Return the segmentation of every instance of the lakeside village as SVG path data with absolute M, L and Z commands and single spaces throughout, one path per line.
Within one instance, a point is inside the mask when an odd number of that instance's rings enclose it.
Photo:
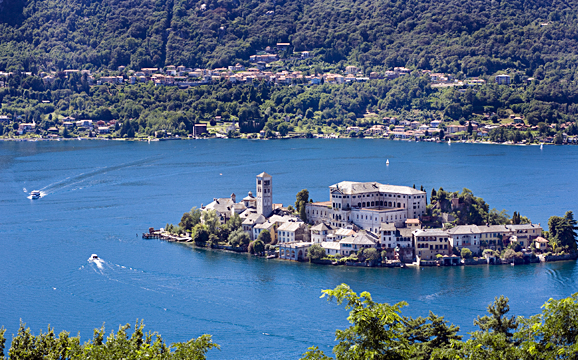
M 297 193 L 296 208 L 273 203 L 273 178 L 264 172 L 256 176 L 256 196 L 251 192 L 238 202 L 235 193 L 226 198 L 214 198 L 212 202 L 183 215 L 178 227 L 169 224 L 159 230 L 150 228 L 148 233 L 143 233 L 143 238 L 154 238 L 240 252 L 246 252 L 270 258 L 338 265 L 399 267 L 410 266 L 448 266 L 482 264 L 518 264 L 534 262 L 576 259 L 575 232 L 576 224 L 570 211 L 564 218 L 551 217 L 550 233 L 544 232 L 542 227 L 515 213 L 511 221 L 503 212 L 498 214 L 504 224 L 496 225 L 485 224 L 479 225 L 468 224 L 452 226 L 453 216 L 439 211 L 448 207 L 458 213 L 466 207 L 468 201 L 484 201 L 467 192 L 463 198 L 443 191 L 432 191 L 432 204 L 428 205 L 426 192 L 412 187 L 382 184 L 375 182 L 357 182 L 345 181 L 329 186 L 329 201 L 315 202 L 309 199 L 307 189 Z M 563 224 L 570 226 L 570 240 L 563 240 L 561 234 L 566 231 Z M 433 227 L 438 217 L 443 219 L 443 227 Z
M 195 69 L 172 65 L 164 68 L 143 68 L 136 71 L 120 66 L 113 76 L 109 72 L 94 74 L 89 70 L 70 69 L 58 72 L 21 73 L 26 76 L 38 76 L 48 85 L 60 78 L 68 78 L 73 75 L 84 77 L 90 86 L 109 84 L 117 86 L 152 83 L 156 86 L 177 86 L 184 89 L 191 87 L 218 83 L 224 81 L 234 84 L 253 84 L 264 81 L 279 86 L 290 86 L 294 84 L 306 84 L 310 86 L 325 84 L 341 84 L 386 79 L 392 80 L 416 71 L 429 77 L 432 88 L 458 87 L 462 88 L 484 86 L 487 80 L 480 78 L 457 80 L 452 74 L 436 73 L 429 70 L 414 70 L 403 67 L 396 67 L 383 73 L 373 72 L 366 74 L 357 66 L 346 66 L 344 73 L 313 73 L 287 70 L 277 53 L 290 49 L 290 43 L 278 43 L 276 47 L 270 47 L 250 57 L 251 68 L 239 63 L 226 68 L 206 69 Z M 410 141 L 438 141 L 448 140 L 468 142 L 497 143 L 491 136 L 492 130 L 501 128 L 512 131 L 532 133 L 533 142 L 523 138 L 504 141 L 508 144 L 578 144 L 578 137 L 565 133 L 574 123 L 550 124 L 546 130 L 526 123 L 522 115 L 506 114 L 507 118 L 495 123 L 496 113 L 484 113 L 480 121 L 459 122 L 448 119 L 434 120 L 428 123 L 388 117 L 378 120 L 368 114 L 373 120 L 371 126 L 349 126 L 328 132 L 267 131 L 262 129 L 258 134 L 239 134 L 239 124 L 233 119 L 229 122 L 216 115 L 211 121 L 196 123 L 188 136 L 158 131 L 152 140 L 166 140 L 195 139 L 211 137 L 224 138 L 234 137 L 253 138 L 294 138 L 305 137 L 328 138 L 358 137 L 381 138 Z M 52 119 L 55 125 L 42 129 L 34 122 L 25 122 L 25 116 L 16 114 L 4 114 L 0 113 L 0 125 L 13 130 L 10 137 L 2 133 L 4 139 L 22 139 L 35 141 L 44 139 L 59 140 L 68 138 L 83 139 L 124 139 L 120 134 L 122 123 L 114 119 L 109 121 L 86 119 L 77 119 L 71 116 L 58 116 Z M 499 74 L 488 80 L 508 87 L 513 81 L 509 74 Z M 13 72 L 0 72 L 0 87 L 6 87 Z M 304 51 L 296 54 L 288 60 L 305 60 L 310 58 L 310 52 Z M 151 135 L 134 133 L 129 138 L 151 141 Z M 523 82 L 527 84 L 538 82 L 533 78 L 527 78 Z M 293 120 L 287 116 L 284 120 L 289 123 Z M 51 100 L 42 100 L 48 106 Z

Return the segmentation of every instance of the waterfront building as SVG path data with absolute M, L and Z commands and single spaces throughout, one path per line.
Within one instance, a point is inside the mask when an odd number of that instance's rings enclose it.
M 542 230 L 540 224 L 526 224 L 506 225 L 509 229 L 513 231 L 513 236 L 512 240 L 517 242 L 524 248 L 530 247 L 532 243 L 537 237 L 541 236 Z
M 415 228 L 399 228 L 394 225 L 396 224 L 382 224 L 380 230 L 380 243 L 381 247 L 385 249 L 406 248 L 413 248 L 412 232 L 416 230 Z
M 339 241 L 339 246 L 340 254 L 344 256 L 348 256 L 352 254 L 356 254 L 360 251 L 366 248 L 377 248 L 376 244 L 378 243 L 378 239 L 375 235 L 370 232 L 360 232 L 353 236 L 347 237 Z
M 491 225 L 487 224 L 484 226 L 477 226 L 480 231 L 480 243 L 481 247 L 493 250 L 501 251 L 509 242 L 512 235 L 513 235 L 513 231 L 505 225 Z
M 449 241 L 448 235 L 443 229 L 418 229 L 413 231 L 413 236 L 415 247 L 416 256 L 422 260 L 436 260 L 438 254 L 443 256 L 444 255 L 450 256 L 452 253 L 452 247 Z
M 451 246 L 456 248 L 460 250 L 463 248 L 467 248 L 471 250 L 475 254 L 479 253 L 480 249 L 480 238 L 481 232 L 477 225 L 460 225 L 455 227 L 448 230 L 446 236 L 449 236 Z
M 307 251 L 311 246 L 313 244 L 310 242 L 292 242 L 288 243 L 279 243 L 279 258 L 289 260 L 299 261 L 308 260 Z
M 406 220 L 417 218 L 425 213 L 426 203 L 426 193 L 406 186 L 385 185 L 375 182 L 359 182 L 343 181 L 330 187 L 330 201 L 311 203 L 306 204 L 307 217 L 312 223 L 326 222 L 335 227 L 343 227 L 349 224 L 354 224 L 362 229 L 378 233 L 382 223 L 394 223 L 397 227 L 402 227 Z

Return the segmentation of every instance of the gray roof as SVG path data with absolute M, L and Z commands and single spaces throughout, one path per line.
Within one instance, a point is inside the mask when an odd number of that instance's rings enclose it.
M 291 231 L 293 232 L 298 230 L 305 224 L 301 222 L 286 222 L 282 224 L 282 225 L 278 227 L 277 231 Z
M 505 225 L 482 225 L 478 226 L 478 228 L 482 233 L 493 232 L 510 232 L 511 230 Z
M 463 235 L 476 234 L 480 234 L 481 232 L 477 225 L 460 225 L 446 231 L 450 235 Z
M 332 227 L 328 225 L 323 222 L 320 223 L 312 227 L 311 228 L 312 231 L 320 231 L 325 230 L 329 231 L 332 230 Z
M 215 210 L 219 212 L 220 213 L 226 213 L 231 211 L 231 207 L 235 204 L 232 200 L 231 198 L 217 198 L 219 199 L 214 199 L 214 201 L 208 204 L 205 208 L 205 209 L 210 210 Z
M 508 228 L 514 230 L 533 230 L 542 229 L 540 225 L 534 224 L 518 224 L 514 225 L 507 225 Z
M 394 223 L 381 223 L 380 229 L 382 230 L 389 231 L 396 231 L 397 229 Z
M 347 237 L 339 241 L 340 244 L 344 243 L 348 244 L 363 245 L 375 245 L 377 239 L 373 238 L 373 236 L 371 236 L 367 233 L 361 232 L 353 236 Z
M 375 182 L 361 182 L 344 181 L 330 186 L 331 189 L 338 189 L 341 193 L 346 194 L 354 194 L 361 193 L 374 192 L 378 191 L 380 192 L 401 194 L 412 195 L 425 195 L 426 193 L 422 191 L 406 186 L 390 185 L 386 185 Z
M 449 235 L 446 231 L 442 229 L 437 228 L 435 229 L 419 229 L 414 231 L 413 234 L 416 236 L 431 236 L 446 237 Z

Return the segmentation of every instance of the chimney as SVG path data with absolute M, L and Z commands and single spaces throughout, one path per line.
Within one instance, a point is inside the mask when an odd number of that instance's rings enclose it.
M 231 199 L 233 203 L 236 203 L 236 196 L 233 192 L 231 195 Z

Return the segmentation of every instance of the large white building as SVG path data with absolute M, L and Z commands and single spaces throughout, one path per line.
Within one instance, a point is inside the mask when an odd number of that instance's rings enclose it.
M 330 193 L 330 200 L 325 202 L 308 203 L 306 207 L 307 219 L 311 222 L 316 224 L 323 221 L 335 227 L 342 227 L 352 223 L 363 229 L 376 233 L 380 232 L 381 223 L 392 223 L 399 227 L 403 226 L 406 220 L 418 218 L 426 212 L 426 192 L 404 186 L 386 185 L 375 182 L 358 182 L 344 181 L 329 187 Z

